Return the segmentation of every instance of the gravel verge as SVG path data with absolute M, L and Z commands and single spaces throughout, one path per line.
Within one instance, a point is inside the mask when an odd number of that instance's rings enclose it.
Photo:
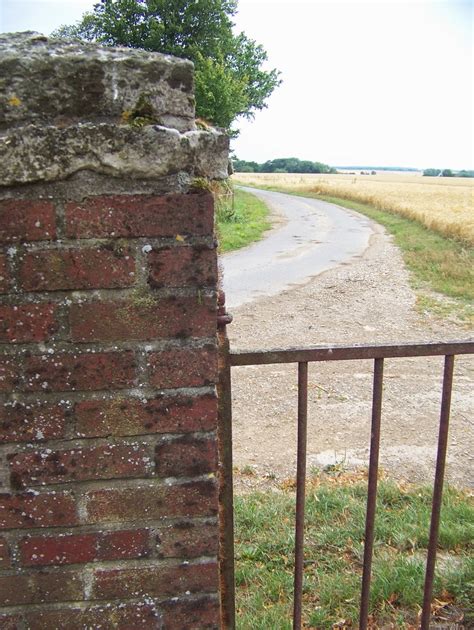
M 271 298 L 263 298 L 231 310 L 235 320 L 227 327 L 232 349 L 249 350 L 324 344 L 387 343 L 462 340 L 472 338 L 473 331 L 455 319 L 444 319 L 416 309 L 416 298 L 399 251 L 382 227 L 373 222 L 373 233 L 367 251 L 349 264 L 343 264 Z M 296 464 L 296 436 L 297 368 L 291 365 L 282 365 L 233 368 L 233 406 L 234 462 L 236 469 L 253 474 L 237 475 L 239 486 L 272 485 L 294 475 Z M 437 445 L 443 357 L 385 360 L 385 369 L 380 464 L 387 474 L 396 478 L 414 482 L 432 482 Z M 348 469 L 367 465 L 373 364 L 366 360 L 310 364 L 308 414 L 308 471 L 315 472 L 334 465 Z M 464 356 L 456 358 L 446 477 L 451 484 L 473 488 L 474 401 L 473 397 L 474 357 Z

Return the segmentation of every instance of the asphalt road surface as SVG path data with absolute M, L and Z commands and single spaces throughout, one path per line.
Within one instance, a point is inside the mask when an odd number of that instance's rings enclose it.
M 261 297 L 275 295 L 307 281 L 312 277 L 362 255 L 368 246 L 372 230 L 369 220 L 338 206 L 323 201 L 275 192 L 243 188 L 262 199 L 271 209 L 276 224 L 264 239 L 246 248 L 222 256 L 223 285 L 226 295 L 226 306 L 236 307 Z

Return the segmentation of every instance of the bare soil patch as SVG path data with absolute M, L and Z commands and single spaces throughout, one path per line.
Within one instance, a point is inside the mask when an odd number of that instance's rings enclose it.
M 227 327 L 232 349 L 248 350 L 323 344 L 382 343 L 464 340 L 472 337 L 472 331 L 456 319 L 444 319 L 416 310 L 416 298 L 399 252 L 383 229 L 374 223 L 374 234 L 364 255 L 354 261 L 313 278 L 305 284 L 270 298 L 264 298 L 231 310 L 235 320 Z M 296 464 L 296 428 L 297 372 L 296 364 L 233 368 L 233 405 L 234 463 L 238 470 L 253 474 L 237 475 L 240 484 L 253 486 L 275 483 L 294 475 Z M 443 358 L 386 359 L 383 402 L 381 465 L 390 476 L 414 482 L 432 482 L 437 444 Z M 373 362 L 347 361 L 310 365 L 309 390 L 308 471 L 334 465 L 350 469 L 368 464 Z M 450 483 L 465 487 L 474 486 L 474 387 L 474 357 L 463 356 L 456 358 L 446 478 Z

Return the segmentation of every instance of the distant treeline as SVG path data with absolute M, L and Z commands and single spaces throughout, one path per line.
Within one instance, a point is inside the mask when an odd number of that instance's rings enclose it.
M 307 160 L 300 160 L 297 158 L 283 158 L 266 161 L 263 165 L 253 161 L 238 160 L 236 157 L 233 161 L 234 172 L 259 173 L 329 173 L 333 174 L 337 173 L 336 169 L 320 162 L 314 162 Z
M 389 167 L 345 166 L 332 167 L 323 163 L 306 160 L 302 160 L 293 157 L 269 160 L 264 163 L 258 163 L 254 161 L 248 161 L 235 158 L 232 160 L 235 173 L 309 173 L 338 174 L 338 169 L 351 170 L 357 170 L 364 169 L 360 174 L 376 174 L 376 171 L 390 171 L 417 172 L 416 169 L 404 167 Z M 438 169 L 430 168 L 423 171 L 423 176 L 442 177 L 474 177 L 474 171 L 467 170 L 453 171 L 450 169 Z
M 445 177 L 470 177 L 470 178 L 474 177 L 474 171 L 470 170 L 453 171 L 450 169 L 443 169 L 445 170 L 430 168 L 423 171 L 423 176 L 427 176 L 438 177 L 438 176 Z
M 359 170 L 370 171 L 388 171 L 393 172 L 391 171 L 412 172 L 418 172 L 419 169 L 408 167 L 388 166 L 390 167 L 382 166 L 359 166 L 336 166 L 336 168 L 346 171 L 355 171 Z

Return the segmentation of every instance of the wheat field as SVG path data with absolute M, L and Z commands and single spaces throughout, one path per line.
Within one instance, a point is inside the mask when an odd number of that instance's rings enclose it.
M 289 191 L 304 192 L 342 198 L 369 204 L 381 210 L 393 212 L 420 222 L 429 228 L 443 235 L 461 240 L 474 245 L 474 179 L 453 177 L 449 178 L 424 177 L 420 175 L 379 172 L 377 175 L 343 174 L 333 175 L 274 174 L 236 173 L 233 177 L 234 181 L 253 186 L 283 188 Z

